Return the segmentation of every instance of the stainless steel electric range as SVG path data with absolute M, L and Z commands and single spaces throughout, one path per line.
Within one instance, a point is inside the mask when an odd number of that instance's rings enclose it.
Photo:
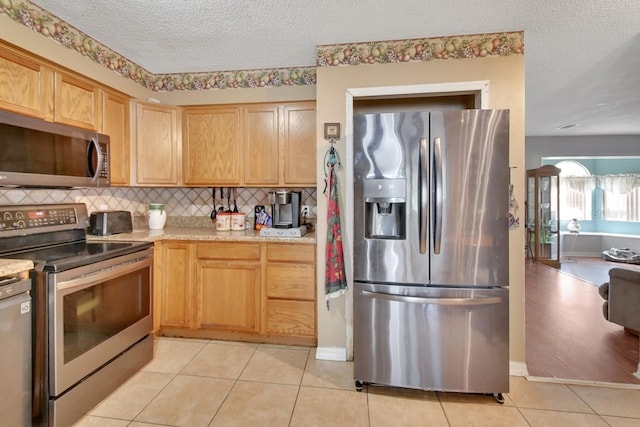
M 32 401 L 33 425 L 66 426 L 73 424 L 151 359 L 153 354 L 152 283 L 153 259 L 152 243 L 143 242 L 87 242 L 86 235 L 89 220 L 85 204 L 56 204 L 52 205 L 22 205 L 0 206 L 0 258 L 33 260 L 35 267 L 30 273 L 33 304 L 32 335 L 24 338 L 32 340 Z

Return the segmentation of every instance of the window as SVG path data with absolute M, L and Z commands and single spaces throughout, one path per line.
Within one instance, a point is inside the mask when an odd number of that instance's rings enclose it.
M 560 220 L 567 220 L 574 219 L 583 220 L 592 220 L 592 196 L 595 185 L 595 177 L 592 176 L 587 168 L 578 161 L 559 161 L 555 166 L 561 169 L 560 176 Z
M 600 185 L 603 191 L 603 219 L 606 221 L 617 221 L 640 222 L 640 176 L 633 174 L 627 175 L 612 175 L 600 177 Z

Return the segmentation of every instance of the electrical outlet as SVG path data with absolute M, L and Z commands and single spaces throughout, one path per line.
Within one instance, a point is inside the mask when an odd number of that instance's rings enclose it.
M 301 208 L 301 215 L 304 217 L 309 217 L 310 213 L 310 206 L 308 205 L 302 205 Z

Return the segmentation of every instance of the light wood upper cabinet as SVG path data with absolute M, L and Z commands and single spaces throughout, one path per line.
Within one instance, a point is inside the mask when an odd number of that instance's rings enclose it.
M 128 185 L 130 173 L 130 100 L 127 96 L 120 95 L 110 91 L 104 91 L 103 98 L 103 104 L 102 132 L 110 137 L 110 169 L 111 174 L 110 179 L 112 185 Z
M 186 185 L 211 186 L 219 185 L 240 186 L 316 186 L 316 122 L 314 101 L 277 104 L 238 104 L 216 107 L 188 107 L 184 109 L 183 145 L 184 161 L 183 168 Z
M 282 184 L 289 186 L 316 186 L 316 114 L 315 103 L 301 103 L 284 106 L 284 138 L 282 151 L 283 157 L 283 171 Z
M 180 184 L 180 175 L 181 153 L 179 137 L 179 108 L 161 106 L 153 104 L 136 103 L 135 116 L 135 144 L 136 174 L 137 184 L 156 186 L 174 186 Z
M 53 71 L 40 63 L 26 57 L 10 49 L 0 46 L 0 109 L 11 111 L 43 119 L 51 118 L 53 111 Z
M 91 82 L 87 80 L 60 72 L 56 72 L 55 77 L 54 100 L 54 121 L 60 123 L 66 124 L 96 131 L 101 128 L 102 109 L 101 100 L 101 92 L 99 88 Z
M 244 130 L 243 135 L 244 147 L 244 184 L 251 185 L 277 185 L 279 181 L 279 162 L 280 124 L 280 107 L 271 105 L 255 105 L 243 108 L 243 124 Z
M 191 299 L 192 293 L 191 289 L 193 264 L 193 244 L 177 242 L 164 242 L 162 245 L 162 270 L 160 303 L 161 305 L 161 319 L 160 323 L 162 326 L 185 327 L 189 327 L 191 319 L 192 304 Z
M 217 185 L 221 184 L 236 185 L 241 184 L 241 132 L 240 128 L 241 110 L 237 107 L 216 107 L 203 109 L 195 108 L 185 109 L 183 129 L 183 165 L 184 183 L 188 185 Z

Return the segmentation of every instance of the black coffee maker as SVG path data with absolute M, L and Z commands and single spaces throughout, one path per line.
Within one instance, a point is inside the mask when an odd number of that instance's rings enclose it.
M 300 227 L 301 199 L 301 191 L 281 190 L 269 192 L 269 200 L 272 210 L 272 226 L 275 228 L 296 228 Z

